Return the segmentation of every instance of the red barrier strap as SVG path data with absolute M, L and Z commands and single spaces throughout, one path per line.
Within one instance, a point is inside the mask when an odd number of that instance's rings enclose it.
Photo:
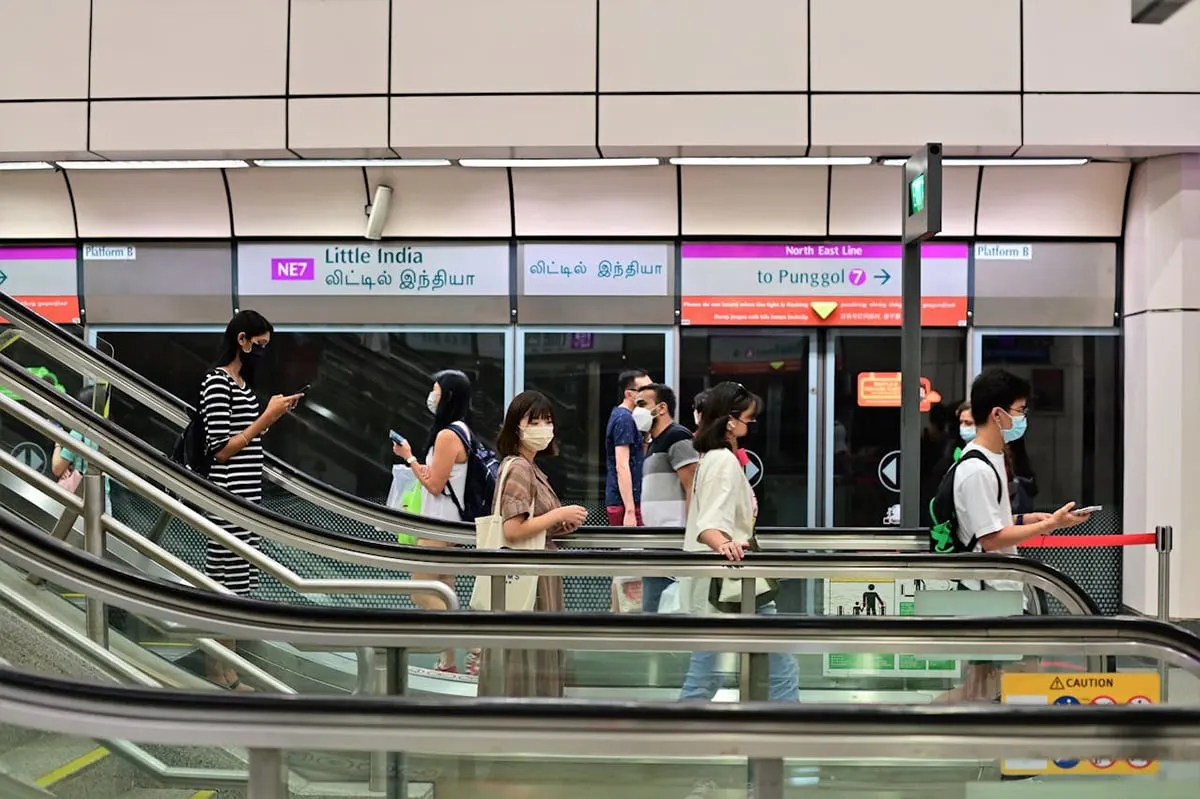
M 1136 533 L 1117 535 L 1041 536 L 1030 539 L 1020 544 L 1019 547 L 1053 548 L 1083 548 L 1123 546 L 1154 545 L 1157 539 L 1155 533 Z

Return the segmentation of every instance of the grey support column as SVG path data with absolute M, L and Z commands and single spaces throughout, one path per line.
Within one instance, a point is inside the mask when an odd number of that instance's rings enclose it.
M 921 278 L 921 243 L 940 232 L 942 223 L 942 146 L 931 142 L 908 159 L 903 170 L 902 199 L 903 242 L 901 283 L 902 295 L 901 356 L 901 417 L 900 524 L 905 527 L 918 527 L 920 517 L 920 403 L 922 299 Z

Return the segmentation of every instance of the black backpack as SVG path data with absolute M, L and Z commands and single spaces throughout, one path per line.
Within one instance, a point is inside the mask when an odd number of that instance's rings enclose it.
M 957 534 L 959 526 L 956 512 L 954 492 L 954 479 L 957 468 L 968 459 L 975 459 L 984 461 L 997 477 L 997 503 L 1003 502 L 1003 484 L 1000 476 L 995 467 L 983 452 L 977 449 L 970 449 L 963 452 L 942 478 L 937 491 L 929 506 L 931 521 L 929 532 L 929 540 L 930 552 L 937 554 L 952 554 L 974 552 L 977 544 L 977 538 L 973 536 L 967 544 L 963 543 Z
M 199 397 L 196 409 L 189 410 L 189 422 L 177 440 L 170 456 L 171 460 L 197 474 L 208 478 L 213 461 L 211 454 L 207 452 L 207 440 L 205 424 L 199 409 Z
M 449 480 L 446 485 L 447 492 L 457 509 L 463 521 L 472 522 L 477 518 L 490 515 L 497 484 L 500 467 L 500 462 L 495 453 L 481 442 L 476 439 L 465 424 L 455 423 L 449 426 L 462 442 L 467 454 L 467 470 L 464 489 L 464 496 L 460 502 Z
M 195 473 L 207 478 L 212 464 L 212 459 L 207 451 L 206 431 L 203 419 L 199 412 L 195 410 L 189 410 L 189 422 L 177 440 L 171 454 L 171 460 Z

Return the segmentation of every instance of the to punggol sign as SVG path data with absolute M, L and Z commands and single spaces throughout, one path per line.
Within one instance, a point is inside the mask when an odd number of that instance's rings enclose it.
M 686 325 L 869 326 L 899 326 L 901 322 L 901 245 L 878 243 L 782 243 L 776 244 L 694 243 L 682 245 L 681 282 L 681 322 Z M 922 324 L 926 326 L 965 326 L 967 318 L 968 248 L 965 244 L 931 243 L 922 246 Z

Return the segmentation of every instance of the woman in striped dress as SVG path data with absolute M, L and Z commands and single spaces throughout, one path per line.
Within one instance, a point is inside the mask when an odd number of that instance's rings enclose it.
M 256 371 L 273 331 L 271 323 L 256 311 L 244 310 L 235 315 L 226 327 L 216 368 L 205 374 L 201 389 L 200 413 L 204 424 L 208 452 L 212 459 L 209 478 L 215 485 L 252 502 L 260 502 L 262 497 L 262 476 L 264 456 L 262 435 L 279 419 L 293 408 L 302 395 L 272 396 L 264 410 L 254 390 Z M 258 587 L 258 571 L 250 563 L 211 538 L 207 543 L 205 571 L 213 579 L 238 595 L 246 595 Z M 244 690 L 235 671 L 210 658 L 208 669 L 210 680 L 225 687 Z M 260 547 L 260 536 L 209 513 L 209 517 L 224 531 L 255 548 Z M 224 641 L 225 646 L 235 649 L 235 641 Z

